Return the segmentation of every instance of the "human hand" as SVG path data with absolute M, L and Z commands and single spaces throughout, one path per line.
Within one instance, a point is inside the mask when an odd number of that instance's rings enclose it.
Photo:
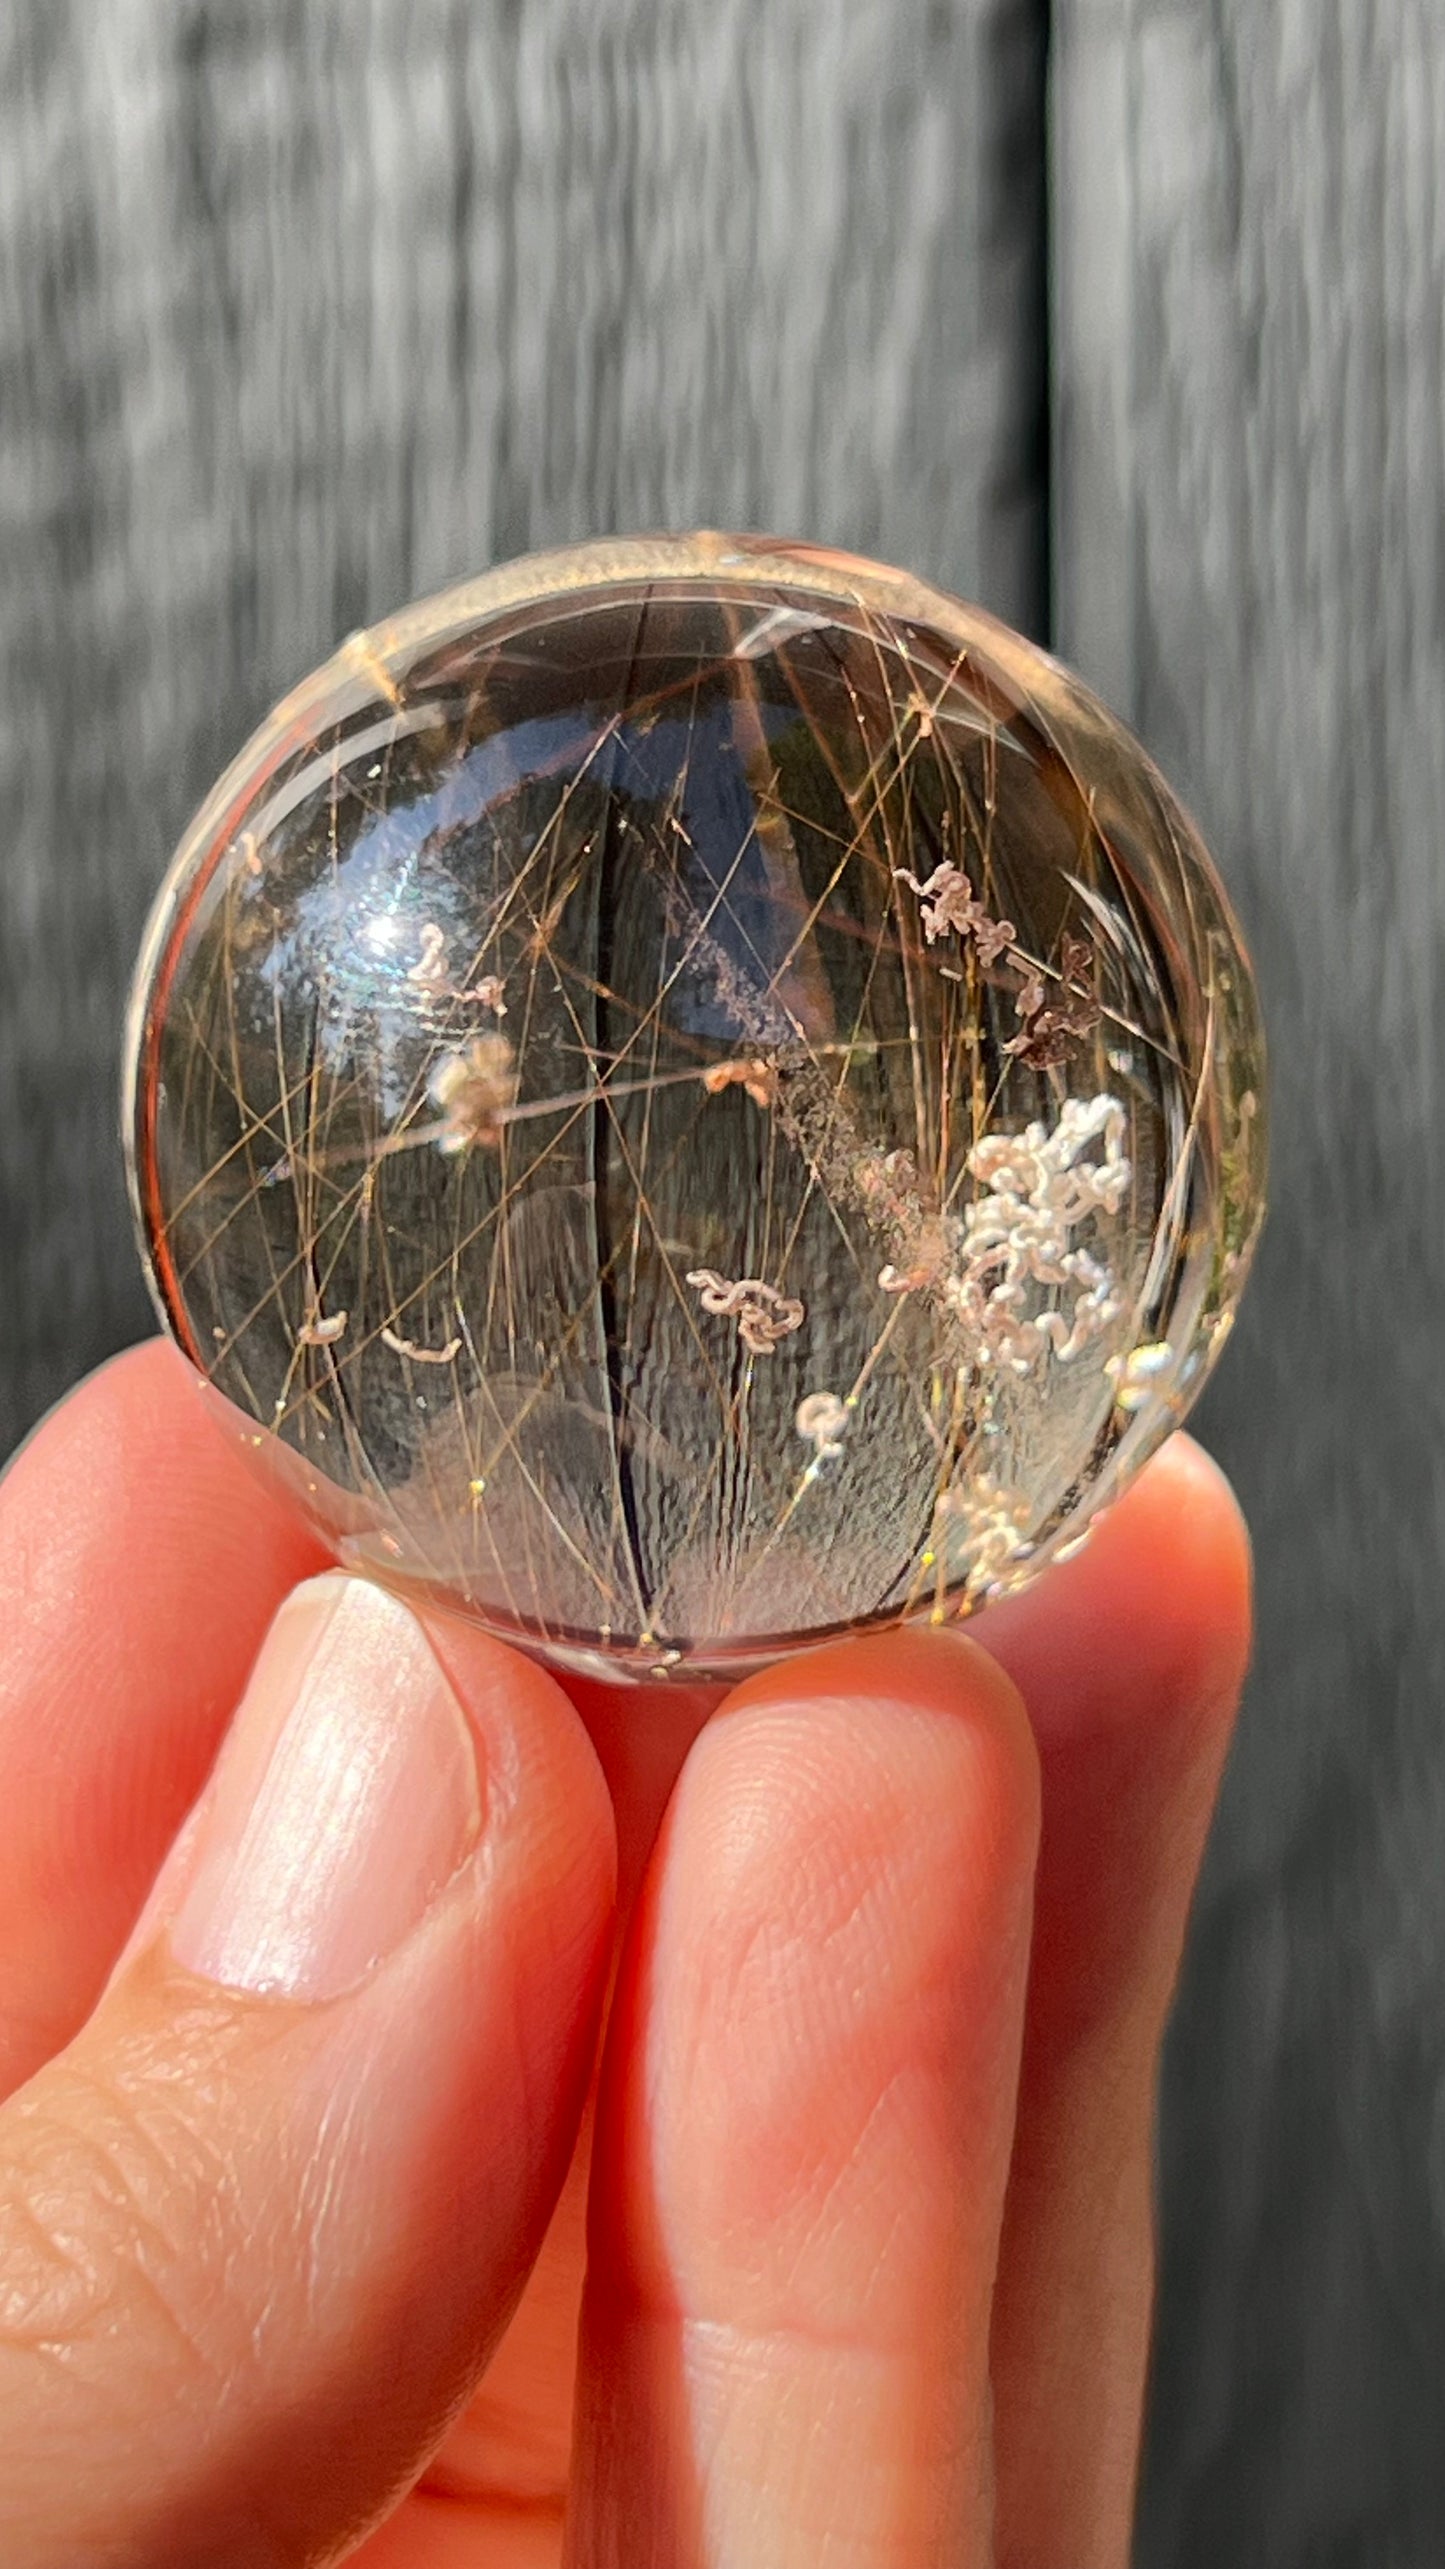
M 13 2569 L 277 2569 L 352 2556 L 371 2569 L 536 2569 L 559 2561 L 570 2444 L 569 2569 L 1124 2569 L 1150 2304 L 1150 2131 L 1160 2035 L 1247 1649 L 1248 1547 L 1229 1493 L 1199 1449 L 1175 1437 L 1074 1559 L 962 1636 L 897 1633 L 835 1645 L 751 1680 L 701 1729 L 711 1699 L 571 1690 L 466 1624 L 333 1579 L 273 1616 L 325 1557 L 216 1435 L 178 1358 L 150 1344 L 94 1376 L 38 1431 L 0 1494 L 0 2558 Z M 587 2148 L 578 2147 L 613 1941 L 615 1845 L 628 1910 L 598 2094 L 580 2371 L 571 2379 Z

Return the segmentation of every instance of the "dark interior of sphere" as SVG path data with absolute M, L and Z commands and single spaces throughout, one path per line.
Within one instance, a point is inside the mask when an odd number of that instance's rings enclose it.
M 967 1154 L 1007 1092 L 1008 1121 L 1053 1110 L 1058 1078 L 1007 1058 L 1017 976 L 924 936 L 915 886 L 957 863 L 1038 956 L 1087 923 L 1075 882 L 1095 858 L 1077 785 L 985 673 L 962 666 L 938 636 L 797 594 L 667 587 L 549 601 L 415 662 L 394 705 L 376 700 L 291 753 L 224 846 L 190 918 L 159 1034 L 153 1141 L 166 1297 L 214 1381 L 301 1457 L 320 1507 L 344 1493 L 343 1524 L 377 1529 L 396 1558 L 519 1627 L 659 1642 L 843 1624 L 914 1603 L 937 1495 L 997 1431 L 965 1373 L 966 1343 L 936 1298 L 881 1295 L 879 1272 L 906 1264 L 964 1189 Z M 1137 1192 L 1158 1199 L 1165 1113 L 1145 1061 L 1101 1063 L 1097 1037 L 1083 1084 L 1129 1095 Z M 855 1451 L 820 1470 L 796 1423 L 802 1401 L 857 1394 Z M 697 1275 L 757 1288 L 751 1334 L 705 1305 Z M 1144 978 L 1128 1005 L 1167 1024 L 1169 992 Z

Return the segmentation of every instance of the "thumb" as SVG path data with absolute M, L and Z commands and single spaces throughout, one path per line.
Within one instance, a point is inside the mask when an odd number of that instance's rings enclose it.
M 515 2304 L 565 2170 L 590 2067 L 611 1916 L 611 1809 L 588 1742 L 565 1696 L 539 1668 L 468 1628 L 353 1578 L 326 1576 L 296 1591 L 273 1626 L 216 1769 L 99 2008 L 75 2041 L 0 2111 L 0 2557 L 13 2569 L 282 2569 L 339 2558 L 414 2479 L 472 2386 Z

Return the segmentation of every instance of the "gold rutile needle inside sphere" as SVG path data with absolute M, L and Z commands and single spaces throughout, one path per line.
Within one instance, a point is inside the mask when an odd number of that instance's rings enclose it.
M 1184 1412 L 1228 1331 L 1263 1212 L 1263 1052 L 1252 974 L 1199 837 L 1136 742 L 1067 671 L 992 619 L 896 571 L 808 547 L 711 534 L 599 544 L 513 563 L 354 639 L 274 713 L 214 791 L 178 851 L 148 930 L 131 1013 L 128 1120 L 134 1200 L 157 1304 L 231 1425 L 352 1562 L 427 1587 L 564 1664 L 623 1674 L 728 1675 L 841 1627 L 969 1613 L 1061 1553 Z

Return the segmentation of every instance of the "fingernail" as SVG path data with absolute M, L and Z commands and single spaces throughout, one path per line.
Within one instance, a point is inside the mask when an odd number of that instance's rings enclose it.
M 169 1927 L 175 1958 L 199 1976 L 244 1990 L 322 2001 L 357 1983 L 415 1927 L 477 1841 L 481 1822 L 481 1785 L 473 1733 L 417 1618 L 400 1599 L 364 1580 L 329 1574 L 296 1590 L 271 1628 L 202 1807 L 185 1892 Z

